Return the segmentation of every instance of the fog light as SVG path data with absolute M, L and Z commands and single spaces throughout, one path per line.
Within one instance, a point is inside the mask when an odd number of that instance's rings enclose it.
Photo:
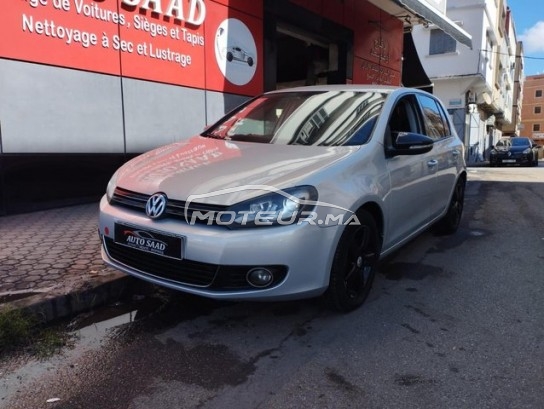
M 259 287 L 260 288 L 268 286 L 273 280 L 273 275 L 271 271 L 265 268 L 259 267 L 250 270 L 247 274 L 246 278 L 249 284 L 255 287 Z

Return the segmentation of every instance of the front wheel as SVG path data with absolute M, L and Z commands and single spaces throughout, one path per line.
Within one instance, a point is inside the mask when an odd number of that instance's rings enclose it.
M 354 310 L 363 304 L 369 294 L 375 274 L 381 249 L 381 237 L 374 219 L 367 211 L 360 211 L 356 213 L 358 223 L 346 226 L 337 246 L 330 275 L 329 287 L 325 295 L 330 307 L 338 311 L 347 312 Z

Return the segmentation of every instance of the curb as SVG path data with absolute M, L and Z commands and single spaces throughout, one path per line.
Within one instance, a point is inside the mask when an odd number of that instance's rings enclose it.
M 58 320 L 68 318 L 80 313 L 85 312 L 112 302 L 118 301 L 133 285 L 135 278 L 120 272 L 114 272 L 106 276 L 97 277 L 84 283 L 80 288 L 76 288 L 66 293 L 45 292 L 36 294 L 10 302 L 0 303 L 0 309 L 5 307 L 24 310 L 39 318 L 41 323 L 49 323 Z M 5 297 L 9 297 L 8 293 Z

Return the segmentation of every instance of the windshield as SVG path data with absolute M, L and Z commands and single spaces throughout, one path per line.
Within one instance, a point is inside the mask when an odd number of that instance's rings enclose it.
M 523 138 L 517 137 L 519 138 L 514 137 L 511 141 L 513 146 L 529 146 L 531 145 L 528 138 Z
M 323 92 L 285 92 L 266 95 L 256 98 L 224 118 L 203 134 L 205 136 L 230 140 L 291 145 L 321 145 L 325 146 L 360 145 L 368 141 L 387 94 L 375 92 L 340 91 L 327 91 Z

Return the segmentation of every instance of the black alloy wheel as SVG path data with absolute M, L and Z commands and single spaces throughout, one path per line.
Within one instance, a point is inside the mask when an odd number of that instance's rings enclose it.
M 457 182 L 447 211 L 444 217 L 435 225 L 437 233 L 446 235 L 455 233 L 460 225 L 464 204 L 465 189 L 466 181 L 462 176 Z
M 334 309 L 341 312 L 350 312 L 363 304 L 369 294 L 375 275 L 381 249 L 381 238 L 374 218 L 367 211 L 358 211 L 356 215 L 359 223 L 346 226 L 337 246 L 332 266 L 329 287 L 325 295 L 330 306 Z

